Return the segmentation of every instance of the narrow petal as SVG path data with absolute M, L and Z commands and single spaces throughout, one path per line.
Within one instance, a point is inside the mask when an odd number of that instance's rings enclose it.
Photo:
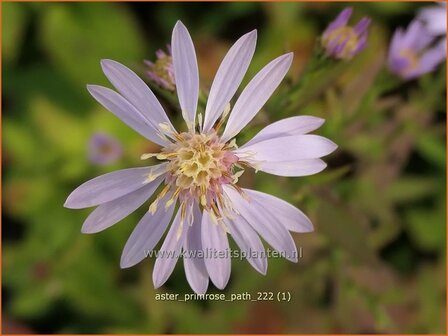
M 159 165 L 148 167 L 133 168 L 120 170 L 102 175 L 95 178 L 84 183 L 73 191 L 68 197 L 64 205 L 65 207 L 75 209 L 85 208 L 94 206 L 114 200 L 132 192 L 144 186 L 152 181 L 151 176 L 157 177 L 166 171 L 167 164 L 164 163 Z
M 203 294 L 207 291 L 209 279 L 203 256 L 197 254 L 204 251 L 203 250 L 201 239 L 201 229 L 202 215 L 197 205 L 195 205 L 193 209 L 194 213 L 194 217 L 193 224 L 188 227 L 184 247 L 185 252 L 184 257 L 184 266 L 187 280 L 194 292 L 199 294 Z
M 81 229 L 82 233 L 96 233 L 106 229 L 120 221 L 133 212 L 149 199 L 165 177 L 159 177 L 141 188 L 129 194 L 123 196 L 112 201 L 99 205 L 86 219 Z
M 420 70 L 424 73 L 432 71 L 443 61 L 445 60 L 446 56 L 446 41 L 442 40 L 435 46 L 424 53 L 420 60 Z
M 153 271 L 153 279 L 154 287 L 158 288 L 165 283 L 173 271 L 181 252 L 181 249 L 184 243 L 186 229 L 181 227 L 180 228 L 181 218 L 181 213 L 179 210 L 175 217 L 162 246 L 159 251 L 159 254 L 156 260 Z M 179 236 L 179 230 L 181 230 Z
M 331 33 L 331 32 L 340 27 L 345 26 L 348 22 L 352 14 L 353 8 L 349 7 L 341 11 L 334 21 L 331 22 L 326 29 L 324 33 L 324 35 Z
M 106 76 L 118 91 L 157 129 L 159 124 L 163 123 L 174 129 L 161 104 L 150 89 L 142 79 L 131 70 L 125 66 L 115 61 L 106 59 L 101 61 L 102 68 Z
M 192 40 L 188 31 L 181 21 L 178 21 L 173 29 L 171 46 L 172 48 L 172 56 L 174 68 L 174 75 L 176 82 L 176 88 L 179 101 L 183 116 L 189 128 L 194 127 L 196 113 L 198 100 L 199 88 L 199 75 L 196 54 Z
M 273 138 L 295 135 L 300 135 L 308 133 L 313 131 L 319 128 L 325 121 L 324 119 L 316 117 L 310 116 L 297 116 L 280 120 L 269 125 L 264 128 L 254 136 L 251 140 L 241 147 L 242 149 L 246 146 L 255 144 L 255 143 Z
M 305 159 L 303 160 L 290 161 L 268 162 L 263 162 L 256 165 L 256 169 L 261 171 L 275 175 L 282 176 L 294 177 L 303 176 L 307 176 L 315 174 L 320 172 L 326 168 L 326 163 L 320 159 Z
M 202 245 L 206 254 L 205 263 L 206 268 L 212 282 L 217 288 L 222 289 L 226 286 L 230 277 L 231 264 L 229 247 L 228 243 L 227 234 L 222 227 L 213 221 L 210 215 L 207 211 L 203 212 L 201 227 L 202 239 Z
M 270 97 L 274 91 L 278 86 L 286 74 L 291 65 L 293 57 L 293 53 L 288 53 L 277 58 L 272 61 L 261 70 L 250 82 L 246 87 L 238 99 L 231 113 L 222 137 L 222 141 L 226 142 L 239 133 L 239 131 L 247 125 L 259 111 Z
M 369 26 L 371 22 L 370 18 L 366 17 L 364 17 L 355 25 L 354 30 L 358 35 L 359 35 L 363 34 L 367 29 Z
M 240 148 L 234 151 L 236 155 L 245 159 L 247 158 L 254 161 L 265 161 L 269 162 L 286 161 L 291 161 L 318 158 L 330 154 L 337 148 L 337 145 L 328 139 L 317 135 L 296 135 L 270 139 Z
M 243 189 L 249 196 L 253 200 L 261 206 L 265 206 L 276 217 L 278 217 L 287 230 L 300 233 L 309 232 L 313 232 L 313 226 L 311 222 L 307 216 L 301 211 L 294 206 L 287 202 L 281 199 L 266 193 L 260 192 L 255 190 L 247 189 Z
M 276 250 L 280 252 L 287 259 L 293 262 L 297 262 L 297 250 L 293 240 L 290 234 L 280 220 L 273 215 L 264 205 L 260 205 L 256 202 L 246 200 L 236 191 L 231 187 L 224 185 L 223 189 L 225 193 L 230 199 L 234 207 L 247 221 L 258 234 L 261 235 L 264 240 Z
M 209 131 L 220 116 L 240 85 L 250 63 L 255 50 L 257 35 L 256 29 L 242 36 L 230 49 L 224 58 L 215 76 L 210 92 L 207 103 L 203 128 L 205 132 Z
M 145 258 L 149 252 L 154 249 L 154 248 L 161 238 L 167 227 L 171 219 L 175 205 L 173 204 L 165 210 L 165 201 L 172 195 L 168 195 L 160 201 L 160 204 L 155 213 L 147 212 L 134 229 L 123 250 L 120 263 L 120 268 L 128 268 L 133 266 Z
M 264 247 L 258 235 L 243 217 L 237 215 L 233 218 L 225 221 L 231 235 L 243 253 L 245 253 L 248 261 L 257 271 L 264 275 L 267 273 L 267 260 Z
M 159 130 L 154 127 L 137 109 L 118 93 L 105 87 L 94 85 L 87 85 L 87 88 L 90 93 L 99 103 L 123 121 L 127 125 L 146 138 L 159 145 L 164 146 L 171 143 L 167 139 L 163 139 L 159 134 Z

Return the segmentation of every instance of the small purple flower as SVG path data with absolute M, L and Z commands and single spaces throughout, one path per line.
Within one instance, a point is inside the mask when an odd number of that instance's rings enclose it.
M 102 133 L 95 133 L 91 138 L 89 142 L 88 152 L 90 161 L 95 164 L 102 165 L 108 164 L 112 163 L 116 161 L 121 157 L 122 153 L 122 147 L 118 140 L 106 134 Z
M 390 71 L 396 74 L 402 78 L 408 80 L 416 78 L 434 70 L 446 58 L 446 44 L 443 40 L 434 44 L 435 37 L 427 32 L 421 21 L 413 20 L 406 31 L 401 28 L 396 29 L 390 44 L 388 58 L 388 64 Z
M 175 91 L 175 85 L 174 70 L 171 53 L 171 46 L 167 44 L 167 53 L 160 49 L 156 51 L 156 55 L 157 59 L 155 63 L 147 60 L 144 60 L 145 64 L 149 66 L 149 70 L 146 72 L 150 79 L 158 85 L 163 88 L 171 91 Z
M 218 69 L 210 90 L 203 119 L 197 112 L 199 88 L 199 75 L 195 49 L 188 30 L 179 20 L 173 29 L 172 40 L 172 54 L 178 100 L 188 130 L 179 132 L 173 127 L 162 106 L 149 88 L 135 73 L 120 63 L 105 59 L 101 63 L 104 72 L 118 92 L 98 85 L 88 85 L 88 90 L 97 101 L 144 137 L 162 146 L 161 152 L 142 154 L 142 159 L 153 157 L 163 162 L 156 165 L 120 170 L 103 175 L 86 182 L 73 191 L 66 200 L 65 207 L 77 209 L 97 206 L 83 224 L 82 233 L 95 233 L 110 227 L 133 212 L 149 199 L 162 184 L 161 190 L 130 236 L 123 250 L 120 266 L 127 269 L 143 260 L 169 230 L 158 254 L 153 271 L 153 284 L 158 289 L 169 277 L 182 253 L 187 281 L 196 293 L 206 293 L 210 279 L 219 290 L 225 287 L 230 277 L 231 263 L 228 239 L 231 235 L 249 262 L 258 272 L 265 274 L 267 270 L 267 258 L 261 237 L 284 257 L 293 262 L 298 262 L 297 250 L 290 232 L 309 232 L 313 230 L 312 222 L 299 210 L 292 205 L 276 197 L 253 190 L 240 188 L 237 183 L 244 170 L 250 168 L 281 176 L 305 176 L 321 172 L 327 165 L 320 158 L 336 150 L 337 145 L 324 137 L 308 134 L 321 126 L 325 120 L 309 116 L 298 116 L 278 121 L 264 128 L 247 143 L 237 148 L 234 138 L 256 115 L 279 85 L 291 66 L 293 55 L 289 53 L 278 57 L 265 66 L 247 85 L 236 101 L 231 112 L 229 105 L 249 66 L 255 49 L 257 34 L 255 30 L 243 35 L 229 50 Z
M 368 28 L 370 24 L 370 18 L 364 17 L 353 27 L 347 25 L 348 22 L 352 14 L 352 8 L 346 8 L 341 12 L 333 22 L 331 22 L 324 32 L 321 39 L 322 45 L 325 49 L 327 55 L 337 59 L 348 60 L 352 59 L 357 54 L 365 48 L 367 44 L 368 32 Z

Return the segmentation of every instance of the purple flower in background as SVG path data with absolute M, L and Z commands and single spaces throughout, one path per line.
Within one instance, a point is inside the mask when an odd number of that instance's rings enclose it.
M 364 17 L 353 27 L 347 25 L 348 22 L 352 14 L 352 8 L 346 8 L 341 12 L 333 22 L 331 22 L 324 32 L 321 39 L 322 45 L 325 49 L 327 55 L 337 59 L 350 60 L 367 46 L 368 30 L 370 22 L 370 18 Z
M 447 28 L 446 23 L 447 18 L 446 3 L 444 2 L 438 2 L 437 5 L 426 7 L 420 10 L 418 14 L 418 19 L 420 19 L 425 25 L 426 30 L 431 34 L 435 36 L 445 36 Z
M 230 111 L 230 101 L 236 92 L 250 64 L 255 48 L 257 35 L 255 30 L 243 35 L 229 50 L 218 69 L 210 90 L 204 116 L 196 113 L 198 103 L 199 83 L 198 67 L 193 43 L 186 27 L 179 20 L 172 31 L 172 53 L 178 100 L 188 131 L 177 132 L 154 94 L 136 74 L 121 64 L 110 60 L 103 60 L 101 64 L 105 74 L 118 91 L 90 84 L 87 88 L 94 98 L 132 128 L 148 139 L 162 146 L 161 152 L 143 154 L 142 159 L 153 157 L 163 161 L 158 165 L 120 170 L 97 177 L 83 184 L 70 194 L 65 204 L 68 208 L 97 207 L 84 222 L 81 232 L 88 233 L 98 232 L 113 225 L 134 211 L 149 199 L 161 184 L 161 189 L 132 233 L 124 248 L 120 264 L 122 268 L 131 267 L 145 258 L 170 227 L 156 260 L 153 272 L 154 287 L 160 287 L 172 273 L 179 256 L 183 253 L 185 273 L 191 288 L 198 293 L 206 293 L 210 278 L 217 288 L 223 289 L 229 280 L 231 267 L 228 237 L 231 236 L 246 255 L 248 261 L 259 273 L 266 274 L 267 260 L 261 237 L 290 261 L 297 262 L 297 250 L 290 232 L 309 232 L 314 229 L 310 221 L 300 210 L 279 198 L 257 191 L 241 188 L 236 184 L 246 168 L 252 168 L 280 176 L 304 176 L 320 172 L 327 166 L 320 158 L 334 151 L 337 146 L 325 137 L 307 134 L 320 127 L 325 120 L 309 116 L 296 116 L 276 122 L 264 128 L 247 143 L 237 148 L 234 138 L 257 114 L 285 76 L 292 62 L 292 53 L 285 54 L 268 63 L 247 85 Z
M 157 59 L 154 63 L 145 59 L 145 64 L 149 66 L 149 70 L 146 72 L 150 79 L 154 82 L 161 87 L 171 91 L 175 91 L 175 85 L 174 70 L 171 53 L 171 47 L 169 44 L 167 47 L 167 53 L 160 49 L 156 51 L 156 55 Z
M 446 45 L 445 41 L 439 41 L 434 44 L 435 39 L 433 35 L 429 34 L 424 27 L 422 22 L 416 20 L 411 23 L 406 31 L 401 28 L 396 29 L 389 47 L 388 64 L 390 71 L 407 80 L 416 78 L 426 73 L 433 71 L 446 57 Z
M 122 147 L 118 140 L 110 136 L 103 133 L 95 133 L 91 138 L 89 142 L 88 150 L 89 160 L 93 163 L 100 165 L 103 165 L 115 162 L 122 156 Z

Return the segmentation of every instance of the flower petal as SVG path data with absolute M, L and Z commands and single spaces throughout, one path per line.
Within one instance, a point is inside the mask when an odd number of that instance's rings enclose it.
M 303 160 L 290 161 L 268 162 L 262 162 L 256 165 L 256 169 L 270 174 L 281 176 L 286 176 L 290 177 L 295 176 L 307 176 L 315 174 L 320 172 L 326 168 L 327 164 L 320 159 L 305 159 Z
M 108 88 L 95 85 L 87 85 L 87 88 L 91 95 L 103 106 L 140 134 L 153 142 L 163 146 L 170 144 L 169 140 L 162 138 L 159 134 L 159 130 L 154 127 L 137 109 L 118 93 Z
M 216 121 L 221 115 L 238 88 L 248 68 L 255 50 L 257 33 L 255 29 L 240 38 L 230 49 L 224 58 L 215 76 L 208 99 L 205 114 L 204 125 L 203 130 L 206 132 L 210 130 Z
M 165 283 L 173 271 L 181 251 L 185 238 L 185 228 L 180 228 L 181 218 L 181 211 L 178 211 L 176 215 L 160 250 L 153 269 L 153 279 L 154 287 L 158 288 Z M 181 229 L 180 235 L 178 237 L 179 229 Z
M 64 205 L 65 207 L 75 209 L 85 208 L 94 206 L 114 200 L 132 192 L 144 186 L 152 181 L 151 177 L 156 177 L 162 174 L 166 171 L 167 164 L 163 163 L 155 166 L 135 168 L 120 170 L 102 175 L 95 178 L 84 183 L 73 191 L 68 197 Z
M 229 247 L 228 243 L 227 234 L 222 227 L 213 221 L 207 210 L 203 212 L 201 227 L 202 227 L 202 245 L 206 254 L 205 263 L 206 268 L 211 280 L 216 287 L 220 289 L 224 289 L 230 279 L 231 264 Z
M 234 151 L 236 155 L 249 161 L 265 161 L 269 162 L 286 161 L 291 161 L 318 158 L 327 155 L 334 151 L 338 147 L 330 140 L 321 136 L 313 135 L 296 135 L 294 136 L 287 136 L 278 138 L 274 138 L 259 142 L 252 145 L 242 147 Z
M 133 266 L 138 263 L 146 257 L 147 257 L 148 252 L 152 250 L 160 240 L 170 221 L 174 210 L 174 203 L 166 209 L 164 205 L 166 200 L 172 195 L 169 194 L 160 200 L 160 204 L 154 214 L 147 212 L 134 229 L 126 243 L 121 256 L 120 265 L 121 268 L 128 268 Z
M 246 200 L 236 191 L 231 187 L 223 184 L 223 189 L 225 193 L 230 199 L 234 208 L 241 214 L 258 234 L 262 236 L 262 238 L 276 250 L 283 254 L 281 255 L 292 262 L 297 262 L 297 250 L 293 240 L 290 234 L 280 220 L 274 216 L 270 211 L 269 206 L 265 205 L 260 205 L 256 202 Z
M 308 133 L 313 131 L 319 128 L 325 121 L 324 119 L 312 116 L 297 116 L 280 120 L 269 125 L 264 128 L 259 132 L 249 141 L 244 145 L 240 148 L 273 138 L 295 135 L 300 135 Z
M 267 207 L 274 216 L 279 218 L 282 224 L 290 231 L 303 233 L 306 232 L 311 232 L 314 230 L 311 222 L 305 214 L 294 206 L 283 200 L 269 194 L 249 189 L 243 189 L 249 196 L 253 200 L 261 206 Z
M 116 61 L 104 59 L 101 63 L 102 68 L 106 76 L 118 91 L 151 123 L 158 129 L 161 123 L 167 124 L 173 131 L 174 129 L 162 106 L 154 94 L 142 79 L 130 69 Z
M 188 227 L 184 247 L 185 252 L 184 257 L 184 266 L 187 280 L 194 292 L 199 294 L 203 294 L 207 291 L 209 279 L 203 256 L 199 255 L 198 252 L 203 250 L 201 239 L 201 229 L 202 215 L 197 205 L 195 205 L 193 209 L 194 213 L 194 217 L 193 224 Z
M 195 127 L 194 126 L 198 100 L 199 88 L 199 76 L 196 55 L 192 40 L 188 31 L 181 21 L 177 21 L 172 34 L 172 41 L 171 45 L 172 49 L 172 56 L 174 68 L 174 75 L 176 83 L 176 88 L 183 117 L 189 128 Z
M 106 203 L 100 205 L 88 216 L 83 225 L 81 231 L 83 233 L 96 233 L 106 229 L 120 221 L 141 206 L 144 202 L 148 200 L 160 184 L 164 177 L 158 177 L 158 178 L 137 190 L 131 193 Z
M 243 253 L 245 253 L 248 261 L 257 271 L 264 275 L 267 273 L 267 260 L 264 247 L 258 235 L 243 217 L 237 215 L 233 218 L 225 221 L 231 235 Z
M 293 53 L 288 53 L 277 58 L 272 61 L 261 70 L 249 83 L 239 97 L 231 113 L 222 137 L 222 141 L 226 142 L 236 135 L 243 128 L 248 124 L 263 106 L 283 79 L 291 65 L 293 57 Z

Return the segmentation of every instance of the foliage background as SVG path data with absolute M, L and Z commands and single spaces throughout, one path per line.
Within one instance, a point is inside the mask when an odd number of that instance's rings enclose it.
M 309 78 L 290 105 L 281 105 L 292 83 L 299 78 L 319 34 L 346 4 L 332 3 L 2 3 L 2 109 L 3 113 L 2 148 L 3 175 L 2 266 L 3 332 L 70 333 L 391 333 L 444 333 L 446 308 L 445 159 L 445 66 L 419 80 L 407 83 L 382 81 L 382 71 L 388 40 L 397 25 L 407 26 L 422 3 L 352 3 L 356 19 L 368 14 L 373 20 L 369 47 L 352 62 L 331 66 Z M 189 28 L 196 46 L 203 86 L 208 87 L 225 51 L 237 37 L 254 28 L 259 30 L 258 47 L 245 82 L 273 57 L 292 49 L 296 54 L 290 76 L 244 133 L 240 141 L 249 137 L 264 125 L 284 117 L 300 114 L 321 116 L 328 121 L 319 132 L 338 143 L 339 150 L 327 158 L 330 167 L 319 175 L 302 178 L 281 178 L 262 173 L 245 173 L 242 184 L 285 198 L 308 214 L 315 225 L 315 233 L 293 236 L 304 255 L 297 265 L 278 259 L 270 260 L 268 274 L 262 277 L 244 261 L 232 260 L 232 276 L 225 293 L 290 292 L 292 302 L 161 302 L 154 299 L 155 293 L 185 293 L 190 291 L 180 262 L 168 283 L 159 290 L 153 290 L 151 275 L 154 260 L 147 260 L 129 270 L 119 269 L 121 249 L 146 206 L 113 227 L 97 235 L 82 235 L 79 228 L 90 210 L 67 210 L 62 205 L 69 192 L 81 183 L 97 175 L 121 168 L 143 165 L 138 155 L 151 150 L 151 145 L 95 102 L 85 90 L 85 83 L 108 84 L 100 69 L 99 60 L 103 58 L 115 59 L 142 73 L 144 59 L 153 59 L 154 51 L 169 42 L 172 28 L 178 18 Z M 126 153 L 117 163 L 97 167 L 87 159 L 87 144 L 91 135 L 99 131 L 112 135 L 123 143 Z M 180 125 L 179 113 L 168 106 L 171 117 Z

